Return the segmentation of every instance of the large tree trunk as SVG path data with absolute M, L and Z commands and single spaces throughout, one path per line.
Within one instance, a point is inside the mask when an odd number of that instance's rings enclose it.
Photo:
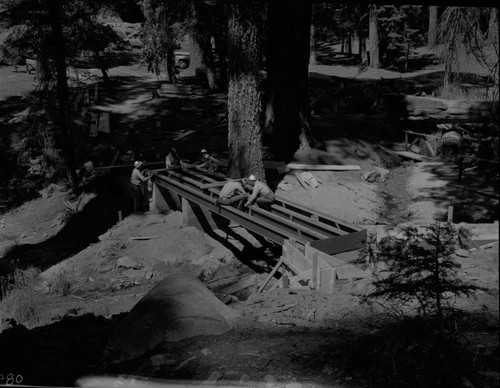
M 57 80 L 58 118 L 58 126 L 60 131 L 61 137 L 62 148 L 66 171 L 71 185 L 73 189 L 77 189 L 79 182 L 75 169 L 74 154 L 74 149 L 71 131 L 71 125 L 69 105 L 69 97 L 66 72 L 65 40 L 63 35 L 61 11 L 61 5 L 59 0 L 54 0 L 48 3 L 51 23 L 52 41 L 55 49 L 52 52 L 56 66 Z
M 298 149 L 307 149 L 314 145 L 314 140 L 308 123 L 310 116 L 310 105 L 308 93 L 308 73 L 311 17 L 312 5 L 310 0 L 271 0 L 269 4 L 269 24 L 267 66 L 268 87 L 266 113 L 266 132 L 271 134 L 270 139 L 271 152 L 280 160 L 290 160 Z
M 377 13 L 376 5 L 373 4 L 369 6 L 369 67 L 377 69 L 380 68 L 379 40 Z
M 429 6 L 429 16 L 428 37 L 427 47 L 430 49 L 435 45 L 436 41 L 436 34 L 438 19 L 438 6 Z
M 260 121 L 261 109 L 260 93 L 258 89 L 260 57 L 260 47 L 258 23 L 262 15 L 260 2 L 253 1 L 251 2 L 235 2 L 231 4 L 228 26 L 228 62 L 229 78 L 228 103 L 228 135 L 229 157 L 228 175 L 233 178 L 239 178 L 252 173 L 261 179 L 266 178 L 262 158 L 262 133 Z

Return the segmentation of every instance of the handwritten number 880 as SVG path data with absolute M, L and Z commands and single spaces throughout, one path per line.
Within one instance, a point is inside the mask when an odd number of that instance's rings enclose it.
M 18 384 L 22 383 L 23 379 L 23 376 L 21 375 L 15 375 L 12 373 L 10 373 L 5 376 L 2 374 L 0 374 L 0 384 L 11 385 Z

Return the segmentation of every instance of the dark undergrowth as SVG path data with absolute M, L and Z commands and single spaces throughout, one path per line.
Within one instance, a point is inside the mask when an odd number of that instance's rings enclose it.
M 439 324 L 430 317 L 405 318 L 363 336 L 344 336 L 349 339 L 331 351 L 338 365 L 349 375 L 362 380 L 368 379 L 376 386 L 407 387 L 461 387 L 471 383 L 476 387 L 488 387 L 493 383 L 499 384 L 492 375 L 498 376 L 499 354 L 498 340 L 487 344 L 474 342 L 469 336 L 479 332 L 498 338 L 498 318 L 476 313 L 459 313 L 455 312 Z

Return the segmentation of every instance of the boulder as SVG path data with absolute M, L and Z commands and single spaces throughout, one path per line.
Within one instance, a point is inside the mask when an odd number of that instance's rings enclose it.
M 373 183 L 379 179 L 381 174 L 377 171 L 376 170 L 372 171 L 366 172 L 362 174 L 362 178 L 366 181 L 370 183 Z
M 135 359 L 149 352 L 164 342 L 172 342 L 199 335 L 219 335 L 233 328 L 237 322 L 239 314 L 221 302 L 194 276 L 185 273 L 169 274 L 140 300 L 111 335 L 106 346 L 105 355 L 111 362 L 116 363 Z
M 386 181 L 390 173 L 390 171 L 384 168 L 379 167 L 375 167 L 375 170 L 379 172 L 380 176 L 380 180 L 382 183 Z

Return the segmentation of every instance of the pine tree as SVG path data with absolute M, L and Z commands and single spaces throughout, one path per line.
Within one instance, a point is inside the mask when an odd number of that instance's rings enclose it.
M 375 281 L 373 282 L 374 290 L 367 295 L 366 299 L 381 298 L 394 302 L 401 308 L 408 307 L 413 308 L 416 302 L 418 312 L 423 315 L 434 315 L 440 320 L 443 316 L 444 310 L 450 305 L 457 296 L 470 296 L 480 288 L 459 278 L 458 273 L 459 266 L 454 257 L 454 253 L 460 242 L 470 238 L 470 233 L 463 229 L 458 230 L 450 223 L 444 224 L 432 224 L 426 227 L 407 227 L 401 228 L 401 235 L 394 237 L 385 237 L 379 242 L 370 242 L 369 247 L 369 256 L 372 263 L 378 268 Z

